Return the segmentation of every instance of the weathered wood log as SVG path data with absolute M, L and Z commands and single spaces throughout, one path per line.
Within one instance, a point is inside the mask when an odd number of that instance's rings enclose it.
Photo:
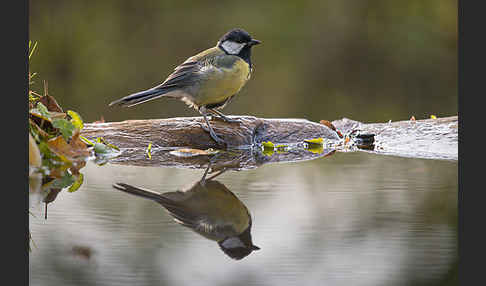
M 224 146 L 219 146 L 201 126 L 206 126 L 201 116 L 180 118 L 141 120 L 129 120 L 125 121 L 94 124 L 86 124 L 82 132 L 84 137 L 102 137 L 122 148 L 146 148 L 149 143 L 159 147 L 188 147 L 201 149 L 216 148 L 224 148 Z M 217 134 L 228 143 L 228 149 L 244 149 L 261 142 L 268 141 L 283 143 L 299 142 L 303 139 L 322 138 L 336 141 L 340 139 L 335 131 L 324 125 L 303 119 L 264 119 L 248 116 L 229 116 L 233 119 L 239 119 L 242 123 L 227 123 L 220 120 L 212 120 L 211 125 Z
M 370 133 L 375 134 L 375 148 L 369 152 L 380 154 L 416 158 L 454 160 L 458 160 L 458 116 L 451 116 L 442 118 L 418 120 L 409 120 L 385 123 L 363 123 L 345 118 L 338 120 L 332 122 L 335 127 L 346 133 L 352 130 L 359 130 L 364 133 Z
M 235 169 L 245 169 L 254 168 L 262 164 L 274 162 L 308 160 L 330 155 L 335 151 L 353 151 L 362 150 L 350 143 L 346 143 L 344 138 L 340 138 L 337 132 L 325 125 L 302 119 L 265 119 L 248 116 L 231 116 L 231 118 L 239 119 L 242 123 L 228 123 L 214 119 L 211 124 L 219 136 L 228 142 L 228 146 L 219 146 L 200 125 L 204 124 L 202 117 L 195 117 L 143 120 L 129 120 L 120 122 L 94 123 L 86 123 L 81 135 L 91 139 L 102 137 L 109 142 L 121 148 L 123 153 L 111 161 L 115 163 L 138 165 L 187 167 L 192 168 L 205 168 L 210 160 L 216 165 L 225 166 Z M 412 121 L 403 121 L 388 123 L 364 123 L 344 118 L 331 122 L 342 134 L 363 133 L 376 134 L 374 149 L 364 151 L 383 154 L 419 158 L 457 160 L 458 125 L 457 116 L 444 118 Z M 171 155 L 169 151 L 181 147 L 203 149 L 213 148 L 231 150 L 214 156 L 200 156 L 183 158 Z M 266 141 L 294 146 L 284 152 L 262 153 L 261 148 L 252 148 Z M 301 143 L 306 139 L 325 138 L 325 147 L 317 151 L 308 149 Z M 152 146 L 152 159 L 148 159 L 145 152 L 150 142 Z
M 318 153 L 297 148 L 283 152 L 276 152 L 270 156 L 263 154 L 261 150 L 255 150 L 251 147 L 267 141 L 283 144 L 294 144 L 305 139 L 324 138 L 335 143 L 341 140 L 335 131 L 324 125 L 301 119 L 264 119 L 248 116 L 230 116 L 234 119 L 239 119 L 242 123 L 227 123 L 220 120 L 212 120 L 211 124 L 218 136 L 228 142 L 228 146 L 219 146 L 201 126 L 205 123 L 201 117 L 195 117 L 143 120 L 129 120 L 120 122 L 98 123 L 87 123 L 82 131 L 82 135 L 90 139 L 100 137 L 122 149 L 122 154 L 109 161 L 113 163 L 148 166 L 160 166 L 198 168 L 205 168 L 210 160 L 213 164 L 213 169 L 227 167 L 233 169 L 251 169 L 270 162 L 293 161 L 308 160 L 332 154 L 334 150 L 321 148 Z M 215 156 L 178 157 L 171 155 L 170 151 L 178 147 L 195 148 L 205 150 L 209 148 L 231 150 L 227 152 L 221 152 Z M 151 159 L 149 160 L 145 152 L 150 142 L 152 144 Z

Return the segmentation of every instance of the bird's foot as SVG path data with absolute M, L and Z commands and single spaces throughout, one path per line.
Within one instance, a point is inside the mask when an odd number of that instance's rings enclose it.
M 239 119 L 232 119 L 228 117 L 219 115 L 217 116 L 211 116 L 211 121 L 216 120 L 225 121 L 223 122 L 230 123 L 241 123 L 243 122 Z
M 231 119 L 227 117 L 223 118 L 222 118 L 225 122 L 230 123 L 241 123 L 243 122 L 239 119 Z
M 216 135 L 216 134 L 212 128 L 209 128 L 203 124 L 200 124 L 200 127 L 204 130 L 210 134 L 211 138 L 219 144 L 222 145 L 226 145 L 226 142 L 222 139 Z

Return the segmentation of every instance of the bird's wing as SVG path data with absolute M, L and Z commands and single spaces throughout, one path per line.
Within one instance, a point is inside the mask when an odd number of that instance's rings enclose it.
M 161 202 L 161 203 L 175 220 L 179 223 L 196 231 L 196 232 L 204 234 L 208 236 L 219 235 L 228 236 L 237 235 L 234 229 L 234 226 L 219 223 L 215 223 L 214 218 L 211 214 L 209 214 L 202 212 L 195 212 L 195 210 L 186 207 L 181 205 L 176 202 L 172 201 L 173 202 Z
M 227 237 L 238 235 L 234 225 L 224 223 L 224 218 L 220 218 L 211 213 L 211 210 L 207 209 L 207 206 L 200 207 L 192 205 L 188 205 L 177 201 L 177 196 L 184 196 L 184 192 L 172 192 L 170 195 L 170 200 L 167 196 L 167 193 L 161 195 L 162 198 L 158 200 L 173 218 L 177 222 L 182 225 L 190 228 L 200 234 L 210 239 L 217 240 Z
M 194 228 L 197 232 L 206 234 L 208 236 L 217 236 L 221 239 L 225 237 L 235 236 L 239 234 L 235 230 L 234 226 L 233 226 L 229 224 L 218 224 L 212 223 L 203 219 L 200 219 L 197 224 L 198 225 Z
M 197 228 L 199 218 L 198 214 L 191 210 L 185 207 L 179 203 L 163 197 L 159 202 L 169 213 L 177 222 L 185 226 L 192 228 Z
M 222 50 L 216 47 L 213 47 L 187 59 L 187 60 L 175 68 L 173 73 L 171 73 L 163 83 L 153 88 L 154 89 L 160 89 L 172 87 L 181 88 L 188 86 L 190 86 L 195 82 L 201 80 L 202 70 L 206 69 L 211 66 L 215 58 L 225 53 Z
M 190 76 L 195 75 L 200 70 L 201 66 L 197 61 L 187 61 L 182 64 L 176 67 L 173 73 L 169 75 L 167 79 L 160 85 L 154 88 L 158 89 L 170 87 L 183 87 L 188 85 L 195 79 Z

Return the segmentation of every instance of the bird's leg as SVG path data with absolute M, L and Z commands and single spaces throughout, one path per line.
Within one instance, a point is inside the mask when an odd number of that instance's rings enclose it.
M 206 181 L 206 177 L 210 169 L 211 163 L 210 161 L 200 181 L 200 183 L 203 187 L 204 186 Z
M 241 120 L 237 119 L 231 119 L 223 114 L 221 111 L 214 109 L 209 109 L 207 110 L 214 114 L 219 116 L 222 120 L 228 123 L 241 123 Z
M 214 140 L 219 144 L 225 145 L 225 141 L 217 136 L 210 124 L 207 118 L 206 111 L 207 111 L 205 107 L 202 107 L 198 109 L 200 113 L 203 117 L 205 121 L 208 128 L 205 128 L 202 124 L 201 126 L 205 131 L 210 133 L 210 135 L 212 138 Z
M 229 169 L 225 168 L 224 168 L 217 173 L 206 179 L 206 177 L 208 173 L 209 167 L 208 167 L 205 172 L 201 180 L 200 179 L 200 184 L 203 186 L 205 186 L 206 182 L 207 181 L 211 180 L 219 176 L 224 173 Z
M 222 170 L 212 176 L 207 179 L 207 180 L 211 180 L 226 172 L 228 170 L 227 168 L 223 168 Z
M 200 180 L 201 185 L 205 185 L 206 180 L 211 180 L 227 171 L 227 168 L 224 168 L 217 173 L 206 179 L 206 177 L 208 174 L 214 161 L 216 161 L 217 157 L 219 157 L 220 153 L 218 153 L 209 160 L 208 165 L 201 179 Z

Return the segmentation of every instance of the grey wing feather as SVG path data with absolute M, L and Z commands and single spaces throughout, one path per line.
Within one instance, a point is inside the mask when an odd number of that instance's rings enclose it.
M 234 229 L 231 225 L 220 225 L 212 224 L 207 221 L 203 220 L 199 220 L 197 225 L 195 229 L 200 232 L 204 232 L 210 234 L 228 236 L 232 236 L 237 235 L 236 231 Z
M 198 226 L 198 219 L 196 216 L 192 215 L 186 210 L 182 208 L 175 206 L 168 206 L 163 204 L 166 209 L 173 218 L 178 222 L 183 225 L 194 229 Z
M 176 67 L 173 73 L 169 75 L 167 79 L 161 84 L 152 89 L 161 89 L 169 87 L 173 87 L 182 88 L 189 85 L 195 81 L 197 76 L 197 73 L 201 68 L 200 64 L 196 61 L 187 61 L 182 64 Z
M 192 213 L 190 209 L 188 209 L 176 202 L 169 199 L 163 197 L 159 202 L 169 213 L 176 221 L 183 225 L 191 228 L 195 228 L 198 226 L 198 222 L 199 218 L 197 214 Z
M 202 213 L 194 213 L 190 210 L 174 202 L 167 202 L 158 200 L 176 221 L 182 225 L 190 228 L 198 232 L 209 234 L 224 234 L 229 236 L 236 235 L 236 233 L 231 225 L 216 225 L 210 221 L 208 217 Z

